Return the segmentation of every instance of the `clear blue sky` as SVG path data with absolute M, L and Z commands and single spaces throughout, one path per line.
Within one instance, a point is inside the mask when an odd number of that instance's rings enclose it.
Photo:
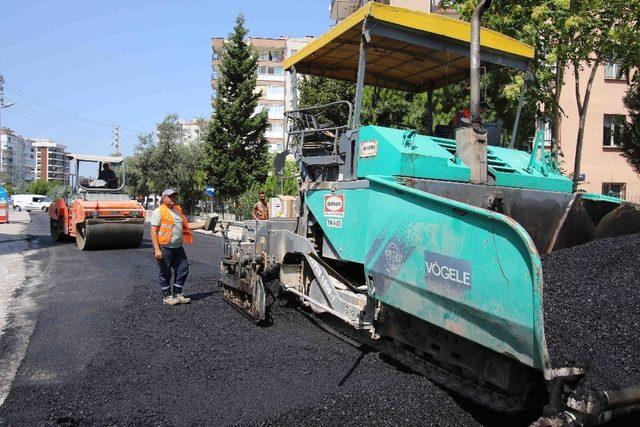
M 251 36 L 264 37 L 319 35 L 330 27 L 329 11 L 330 0 L 117 0 L 99 1 L 61 0 L 2 0 L 0 4 L 0 71 L 5 77 L 5 102 L 16 102 L 14 106 L 2 110 L 2 125 L 26 137 L 49 138 L 67 145 L 72 152 L 107 154 L 111 151 L 112 129 L 110 124 L 122 125 L 121 140 L 123 154 L 130 154 L 136 142 L 136 131 L 154 131 L 156 123 L 172 112 L 185 118 L 210 116 L 211 37 L 228 36 L 238 14 L 243 12 Z

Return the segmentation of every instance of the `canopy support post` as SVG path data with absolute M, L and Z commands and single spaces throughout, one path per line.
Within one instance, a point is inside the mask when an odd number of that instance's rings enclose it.
M 427 121 L 427 133 L 432 136 L 434 134 L 433 117 L 433 89 L 429 89 L 427 92 L 427 106 L 428 110 Z
M 524 103 L 524 99 L 525 95 L 527 82 L 529 77 L 529 73 L 527 73 L 520 91 L 518 107 L 512 132 L 511 139 L 509 144 L 509 148 L 514 148 L 516 138 L 520 120 L 522 108 Z
M 297 71 L 295 66 L 291 66 L 291 109 L 294 110 L 298 109 L 298 86 Z
M 363 23 L 359 52 L 359 58 L 357 76 L 353 118 L 352 123 L 352 128 L 357 129 L 360 125 L 362 100 L 363 94 L 366 63 L 367 40 L 370 36 L 367 29 L 367 19 L 365 19 Z

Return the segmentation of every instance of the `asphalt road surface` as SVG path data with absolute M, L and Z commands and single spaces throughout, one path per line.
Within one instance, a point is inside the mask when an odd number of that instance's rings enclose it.
M 458 425 L 495 424 L 495 419 L 474 411 L 424 378 L 400 368 L 374 352 L 322 330 L 307 314 L 285 306 L 275 310 L 273 327 L 258 328 L 223 301 L 216 286 L 220 239 L 198 234 L 193 245 L 187 247 L 191 270 L 185 293 L 193 298 L 192 304 L 172 307 L 163 306 L 156 280 L 157 270 L 148 238 L 140 249 L 80 252 L 73 243 L 51 244 L 48 234 L 48 216 L 36 213 L 27 227 L 29 250 L 26 254 L 26 281 L 15 294 L 13 299 L 29 301 L 29 316 L 9 315 L 0 340 L 0 362 L 12 360 L 20 362 L 0 410 L 0 425 L 45 424 L 85 425 L 91 424 L 218 425 L 241 424 L 268 425 Z

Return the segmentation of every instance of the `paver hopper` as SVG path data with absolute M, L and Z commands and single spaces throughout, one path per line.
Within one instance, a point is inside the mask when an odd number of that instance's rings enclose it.
M 504 412 L 521 411 L 540 404 L 548 415 L 566 414 L 567 419 L 586 424 L 601 423 L 640 404 L 640 389 L 607 391 L 612 398 L 596 407 L 575 404 L 574 387 L 583 370 L 572 366 L 555 366 L 546 347 L 543 313 L 543 274 L 540 255 L 603 237 L 640 231 L 631 225 L 638 217 L 638 208 L 616 198 L 572 191 L 572 181 L 561 173 L 544 151 L 541 133 L 536 134 L 530 153 L 486 144 L 486 132 L 479 111 L 479 67 L 492 71 L 503 66 L 526 71 L 534 49 L 496 32 L 479 28 L 480 17 L 490 2 L 481 1 L 472 24 L 432 14 L 425 14 L 371 2 L 286 61 L 284 66 L 294 74 L 293 97 L 296 101 L 296 72 L 356 82 L 356 101 L 285 112 L 288 134 L 287 153 L 293 154 L 301 167 L 300 210 L 295 218 L 239 223 L 244 235 L 233 239 L 227 231 L 220 281 L 225 297 L 257 322 L 267 320 L 269 299 L 281 291 L 316 310 L 342 320 L 354 330 L 368 333 L 375 345 L 439 383 L 481 405 Z M 413 92 L 428 92 L 471 76 L 471 124 L 456 131 L 455 140 L 373 125 L 359 126 L 364 84 Z M 327 109 L 345 108 L 351 115 L 347 124 L 322 123 Z
M 60 241 L 66 238 L 75 238 L 79 250 L 140 247 L 144 233 L 145 211 L 141 205 L 124 193 L 125 175 L 124 163 L 122 157 L 70 154 L 68 160 L 75 160 L 75 173 L 72 177 L 73 185 L 73 195 L 54 200 L 49 209 L 51 237 L 53 241 Z M 105 163 L 121 171 L 121 178 L 115 177 L 115 170 L 110 180 L 82 178 L 79 174 L 81 163 L 97 164 L 98 177 Z

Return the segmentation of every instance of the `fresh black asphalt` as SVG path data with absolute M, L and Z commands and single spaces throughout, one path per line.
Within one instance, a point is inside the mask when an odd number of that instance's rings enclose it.
M 640 386 L 640 233 L 627 236 L 598 240 L 579 246 L 557 251 L 543 258 L 544 284 L 544 316 L 546 340 L 552 363 L 555 367 L 575 366 L 587 369 L 587 374 L 580 385 L 582 389 L 614 390 Z
M 274 310 L 274 324 L 267 328 L 256 327 L 222 300 L 216 284 L 218 260 L 221 248 L 220 239 L 198 235 L 188 250 L 191 268 L 186 291 L 194 300 L 190 305 L 163 307 L 156 285 L 157 268 L 147 239 L 141 249 L 79 252 L 73 243 L 50 245 L 46 230 L 47 216 L 35 215 L 30 229 L 38 257 L 47 258 L 37 293 L 39 312 L 36 327 L 7 399 L 0 408 L 0 425 L 49 424 L 84 425 L 142 424 L 165 425 L 218 425 L 241 424 L 264 425 L 348 425 L 369 424 L 461 426 L 477 424 L 476 418 L 487 424 L 486 414 L 470 413 L 454 398 L 424 378 L 394 365 L 370 350 L 336 337 L 317 326 L 307 315 L 287 306 Z

